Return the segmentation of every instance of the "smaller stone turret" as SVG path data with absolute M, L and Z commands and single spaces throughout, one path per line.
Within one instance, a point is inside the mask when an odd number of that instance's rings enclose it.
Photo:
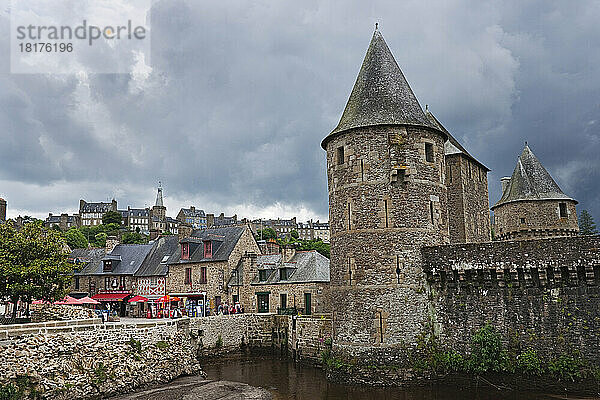
M 563 192 L 537 158 L 526 144 L 509 181 L 502 179 L 503 193 L 501 198 L 492 208 L 495 215 L 495 237 L 500 240 L 531 239 L 536 238 L 570 236 L 577 235 L 579 231 L 577 220 L 576 207 L 577 201 L 564 194 Z
M 0 198 L 0 223 L 6 221 L 7 205 L 7 201 L 2 198 Z

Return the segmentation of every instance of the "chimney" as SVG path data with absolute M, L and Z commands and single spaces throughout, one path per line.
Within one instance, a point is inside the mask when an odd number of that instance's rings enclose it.
M 81 200 L 80 198 L 79 207 L 80 213 L 81 211 L 85 205 L 87 203 L 82 199 Z
M 282 257 L 283 262 L 289 262 L 294 256 L 296 252 L 296 250 L 294 246 L 290 245 L 286 245 L 281 247 Z
M 510 181 L 511 177 L 503 177 L 501 178 L 502 190 L 503 195 L 506 190 Z
M 106 252 L 107 254 L 112 252 L 114 249 L 119 243 L 119 239 L 115 236 L 108 236 L 106 240 L 106 247 L 105 245 Z
M 195 206 L 190 206 L 190 208 L 191 212 L 195 212 Z
M 181 240 L 187 237 L 190 237 L 192 233 L 192 229 L 191 225 L 184 223 L 180 223 L 178 227 L 178 236 L 179 240 Z

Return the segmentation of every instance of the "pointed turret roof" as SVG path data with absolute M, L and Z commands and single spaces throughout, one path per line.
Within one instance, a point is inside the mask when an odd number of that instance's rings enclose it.
M 164 207 L 163 203 L 163 199 L 162 188 L 159 183 L 159 185 L 156 199 L 155 206 L 156 207 Z
M 491 170 L 488 168 L 469 153 L 452 135 L 439 121 L 429 110 L 426 110 L 425 113 L 428 118 L 436 127 L 447 135 L 447 139 L 444 145 L 445 155 L 462 154 L 473 161 L 478 164 L 487 171 Z
M 492 208 L 492 209 L 502 204 L 515 201 L 526 200 L 575 200 L 565 195 L 538 159 L 533 153 L 527 144 L 526 144 L 517 162 L 515 169 L 507 186 L 501 198 Z
M 327 140 L 337 133 L 354 128 L 378 125 L 418 125 L 437 129 L 426 116 L 380 32 L 377 29 L 374 33 L 356 81 L 338 126 L 321 142 L 324 149 Z

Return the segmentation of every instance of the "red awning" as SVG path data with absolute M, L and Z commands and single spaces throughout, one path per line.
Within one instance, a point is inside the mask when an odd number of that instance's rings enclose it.
M 92 299 L 104 302 L 122 301 L 131 294 L 128 293 L 100 293 L 93 296 L 92 295 Z
M 130 303 L 135 302 L 147 302 L 148 300 L 148 299 L 142 296 L 137 295 L 127 301 Z

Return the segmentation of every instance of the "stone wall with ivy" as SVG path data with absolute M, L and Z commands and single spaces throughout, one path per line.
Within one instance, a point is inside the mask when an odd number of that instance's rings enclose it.
M 498 357 L 478 369 L 470 368 L 473 372 L 516 373 L 525 375 L 550 377 L 558 381 L 597 380 L 600 376 L 600 261 L 600 236 L 581 236 L 583 237 L 542 239 L 523 241 L 509 241 L 429 247 L 422 249 L 424 269 L 427 275 L 429 297 L 431 304 L 429 314 L 431 335 L 437 339 L 436 352 L 469 359 L 473 363 L 473 355 L 477 334 L 488 330 L 497 336 Z

